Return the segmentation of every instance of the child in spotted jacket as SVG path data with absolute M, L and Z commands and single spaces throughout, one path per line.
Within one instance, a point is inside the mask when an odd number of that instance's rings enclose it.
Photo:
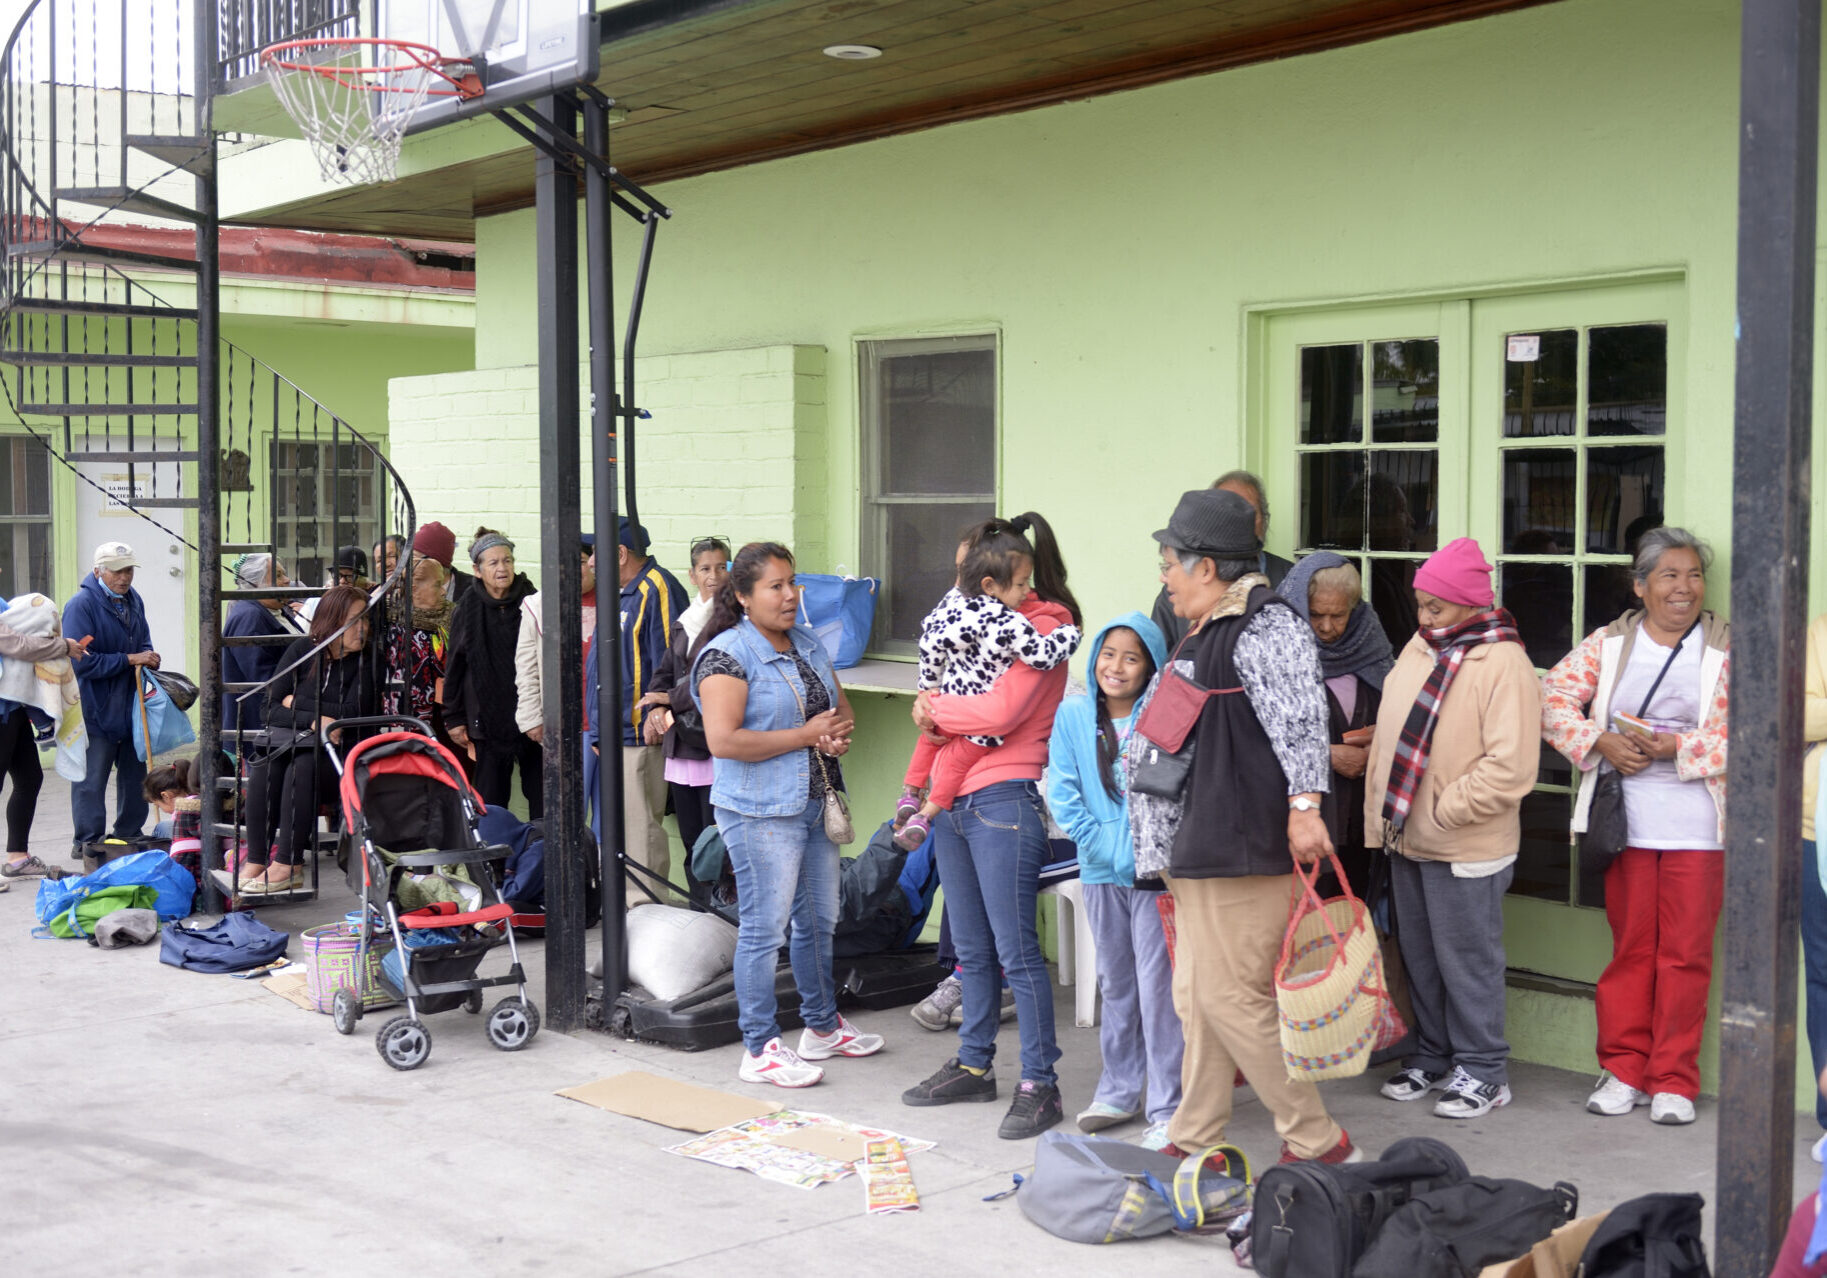
M 1064 607 L 1030 597 L 1033 563 L 1028 555 L 985 547 L 963 557 L 957 583 L 922 622 L 917 690 L 966 695 L 986 693 L 1018 660 L 1038 670 L 1050 670 L 1070 658 L 1082 637 Z M 895 814 L 896 845 L 911 851 L 925 840 L 939 811 L 949 811 L 966 774 L 982 756 L 1003 743 L 998 736 L 965 736 L 937 745 L 923 736 L 916 745 Z M 1051 608 L 1061 624 L 1043 635 L 1029 618 Z

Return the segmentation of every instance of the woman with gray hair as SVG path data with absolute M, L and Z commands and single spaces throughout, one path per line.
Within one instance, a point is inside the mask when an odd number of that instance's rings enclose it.
M 449 619 L 449 641 L 443 700 L 445 728 L 454 742 L 476 762 L 475 786 L 486 805 L 507 807 L 516 766 L 531 819 L 543 818 L 543 782 L 541 748 L 519 728 L 516 718 L 517 692 L 515 665 L 521 603 L 536 590 L 525 574 L 515 572 L 515 544 L 499 531 L 481 527 L 469 549 L 479 589 L 469 589 L 457 603 Z
M 1693 1123 L 1699 1084 L 1697 1058 L 1704 1027 L 1716 925 L 1723 897 L 1722 835 L 1727 757 L 1729 626 L 1704 606 L 1710 547 L 1684 529 L 1663 526 L 1642 536 L 1632 568 L 1633 590 L 1640 604 L 1583 641 L 1551 670 L 1544 681 L 1543 738 L 1587 775 L 1580 786 L 1571 825 L 1575 834 L 1586 833 L 1602 769 L 1621 777 L 1626 845 L 1605 870 L 1606 911 L 1615 949 L 1597 987 L 1598 1056 L 1603 1072 L 1587 1106 L 1592 1113 L 1620 1117 L 1647 1103 L 1654 1122 L 1673 1125 Z
M 1368 894 L 1371 854 L 1364 837 L 1364 777 L 1385 676 L 1395 663 L 1390 642 L 1376 615 L 1364 600 L 1360 570 L 1349 560 L 1328 550 L 1307 555 L 1294 566 L 1277 591 L 1314 630 L 1327 697 L 1332 786 L 1322 802 L 1322 812 L 1352 890 L 1363 899 Z
M 223 627 L 224 643 L 222 662 L 224 684 L 264 685 L 276 673 L 284 647 L 305 632 L 279 597 L 238 600 L 230 610 Z M 239 733 L 259 731 L 263 726 L 264 692 L 226 690 L 221 710 L 224 747 L 239 755 Z M 231 569 L 237 589 L 282 588 L 291 583 L 282 564 L 270 553 L 249 553 L 236 558 Z

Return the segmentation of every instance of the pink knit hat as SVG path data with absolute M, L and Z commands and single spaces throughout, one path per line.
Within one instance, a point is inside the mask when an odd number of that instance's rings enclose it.
M 1485 561 L 1478 543 L 1472 538 L 1461 537 L 1453 540 L 1429 557 L 1417 571 L 1412 586 L 1446 602 L 1488 608 L 1493 604 L 1494 598 L 1491 581 L 1492 565 Z

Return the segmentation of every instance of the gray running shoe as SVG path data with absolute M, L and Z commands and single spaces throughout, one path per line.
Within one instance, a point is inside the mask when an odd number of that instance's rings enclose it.
M 910 1009 L 910 1014 L 917 1023 L 927 1030 L 939 1032 L 952 1025 L 961 1023 L 962 984 L 957 974 L 947 977 L 923 1000 Z
M 8 861 L 0 867 L 0 877 L 11 880 L 30 878 L 45 878 L 57 880 L 65 876 L 63 869 L 48 866 L 34 855 L 29 855 L 22 860 Z
M 1000 996 L 999 1021 L 1005 1023 L 1016 1015 L 1015 997 L 1011 988 L 1006 985 L 1001 988 Z M 954 1029 L 963 1025 L 963 1017 L 960 992 L 960 1001 L 952 1010 L 949 1023 Z

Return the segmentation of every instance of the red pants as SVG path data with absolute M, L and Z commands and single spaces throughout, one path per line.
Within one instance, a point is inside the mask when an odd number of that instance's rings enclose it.
M 972 767 L 993 748 L 962 737 L 950 739 L 942 746 L 929 741 L 923 734 L 917 741 L 903 784 L 910 790 L 929 789 L 928 799 L 941 810 L 950 811 L 966 776 Z
M 1614 939 L 1614 953 L 1597 986 L 1598 1059 L 1619 1080 L 1648 1093 L 1669 1092 L 1694 1100 L 1699 1094 L 1698 1053 L 1703 1035 L 1714 948 L 1714 936 L 1723 898 L 1723 854 L 1718 851 L 1656 850 L 1627 847 L 1606 872 L 1606 911 Z

